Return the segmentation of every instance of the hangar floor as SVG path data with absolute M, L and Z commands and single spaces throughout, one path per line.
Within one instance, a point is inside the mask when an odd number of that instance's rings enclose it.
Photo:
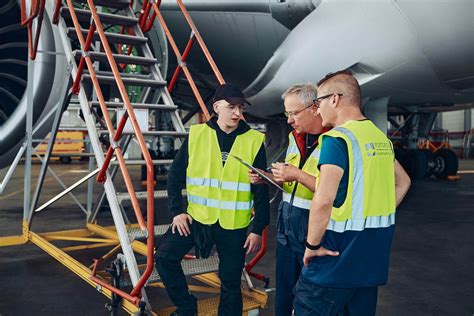
M 430 179 L 415 182 L 397 213 L 397 228 L 392 252 L 389 284 L 379 290 L 378 315 L 473 315 L 474 311 L 474 230 L 474 160 L 463 160 L 459 169 L 473 172 L 462 174 L 461 179 L 456 181 L 441 181 Z M 0 249 L 0 315 L 107 315 L 104 306 L 107 299 L 33 244 Z M 23 167 L 19 166 L 6 191 L 0 198 L 0 236 L 21 234 L 21 225 L 23 198 Z M 63 198 L 48 210 L 34 218 L 33 230 L 40 232 L 78 228 L 83 228 L 84 214 L 67 198 Z M 273 208 L 269 239 L 269 252 L 255 269 L 272 277 L 270 286 L 274 286 L 275 254 L 275 225 L 276 209 Z M 70 184 L 85 175 L 80 170 L 87 168 L 87 164 L 77 162 L 70 165 L 53 164 L 52 168 L 58 173 L 66 184 Z M 61 191 L 53 179 L 48 178 L 44 188 L 44 200 Z M 274 292 L 271 292 L 267 309 L 261 310 L 261 315 L 273 315 Z M 159 218 L 160 223 L 169 223 L 170 217 L 165 205 L 160 205 L 163 209 Z M 170 304 L 161 289 L 157 300 L 166 307 Z M 85 201 L 85 188 L 79 188 L 76 195 L 81 201 Z M 104 212 L 98 215 L 107 221 L 110 215 Z M 0 179 L 3 179 L 6 169 L 0 171 Z M 35 164 L 34 171 L 38 172 L 39 166 Z M 255 285 L 261 285 L 260 281 L 255 281 Z

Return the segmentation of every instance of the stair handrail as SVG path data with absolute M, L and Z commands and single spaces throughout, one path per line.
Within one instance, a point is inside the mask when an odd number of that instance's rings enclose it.
M 207 121 L 211 117 L 208 110 L 198 89 L 186 64 L 186 58 L 183 58 L 175 41 L 160 11 L 157 3 L 152 3 L 153 10 L 156 14 L 156 17 L 160 23 L 171 47 L 176 56 L 178 61 L 178 65 L 174 75 L 168 86 L 169 93 L 173 90 L 175 80 L 172 80 L 179 75 L 180 71 L 183 71 L 193 92 L 204 115 Z M 224 83 L 222 76 L 218 77 L 219 83 Z
M 32 61 L 36 59 L 38 45 L 39 43 L 39 38 L 41 31 L 45 7 L 45 0 L 32 0 L 30 9 L 30 13 L 28 17 L 26 15 L 26 0 L 21 0 L 21 20 L 20 24 L 27 27 L 28 37 L 29 57 Z M 33 32 L 32 27 L 34 19 L 37 19 L 36 33 L 33 38 Z
M 184 4 L 182 0 L 176 0 L 179 7 L 184 16 L 187 23 L 191 30 L 191 35 L 182 55 L 159 9 L 162 0 L 151 1 L 144 0 L 138 23 L 144 32 L 148 31 L 153 25 L 156 16 L 167 38 L 170 45 L 178 60 L 178 65 L 172 77 L 168 86 L 169 93 L 174 87 L 180 72 L 183 71 L 186 77 L 206 119 L 209 120 L 210 116 L 206 106 L 197 88 L 186 64 L 186 60 L 196 39 L 216 78 L 220 84 L 224 84 L 225 81 L 195 24 Z M 251 272 L 252 268 L 257 264 L 266 253 L 268 233 L 266 229 L 262 235 L 262 246 L 260 250 L 245 268 L 249 274 L 266 282 L 269 278 L 263 275 Z M 150 4 L 154 11 L 153 15 L 149 19 L 150 9 Z
M 139 24 L 143 31 L 146 32 L 150 30 L 156 17 L 164 31 L 170 45 L 178 60 L 178 65 L 172 77 L 168 86 L 168 92 L 172 91 L 179 75 L 183 71 L 191 88 L 206 119 L 209 120 L 211 116 L 186 64 L 186 60 L 193 45 L 196 39 L 220 85 L 226 82 L 225 81 L 219 70 L 206 45 L 193 21 L 181 0 L 176 0 L 191 30 L 191 36 L 182 55 L 177 45 L 159 9 L 162 0 L 151 1 L 143 0 L 142 7 L 139 18 Z M 149 16 L 151 9 L 153 9 L 153 13 L 151 19 Z
M 87 65 L 107 127 L 107 129 L 112 140 L 97 179 L 100 182 L 105 182 L 107 169 L 115 152 L 129 194 L 131 199 L 134 212 L 141 229 L 147 231 L 147 265 L 146 269 L 129 295 L 124 295 L 124 292 L 107 283 L 93 275 L 89 278 L 104 287 L 123 297 L 138 306 L 141 290 L 153 271 L 154 231 L 154 172 L 153 163 L 127 93 L 104 31 L 95 6 L 92 0 L 87 1 L 92 17 L 91 24 L 87 38 L 87 42 L 84 38 L 80 24 L 78 20 L 72 0 L 66 0 L 77 36 L 81 46 L 82 54 L 81 60 L 83 65 Z M 88 53 L 93 36 L 94 31 L 97 31 L 111 68 L 124 104 L 126 110 L 120 121 L 116 130 L 114 130 L 112 122 L 107 110 L 106 104 L 99 84 L 93 63 Z M 130 118 L 132 126 L 147 166 L 147 223 L 145 224 L 131 179 L 126 166 L 121 149 L 118 143 L 128 118 Z

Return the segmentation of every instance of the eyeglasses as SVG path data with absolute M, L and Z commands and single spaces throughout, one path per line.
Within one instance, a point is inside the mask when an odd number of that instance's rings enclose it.
M 301 112 L 311 107 L 312 106 L 314 105 L 312 104 L 309 105 L 299 110 L 295 111 L 285 111 L 284 114 L 287 118 L 294 117 L 295 117 Z
M 247 112 L 245 111 L 247 110 L 245 105 L 243 104 L 227 104 L 229 105 L 225 105 L 230 111 L 234 111 L 238 108 L 241 113 Z
M 343 96 L 343 94 L 341 93 L 330 93 L 332 94 L 328 94 L 317 98 L 313 100 L 313 104 L 318 108 L 320 107 L 320 104 L 322 100 L 330 97 L 334 95 Z

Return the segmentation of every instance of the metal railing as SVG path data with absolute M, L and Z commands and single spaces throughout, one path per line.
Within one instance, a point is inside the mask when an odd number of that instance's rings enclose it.
M 218 68 L 197 28 L 189 13 L 181 0 L 176 0 L 179 7 L 187 23 L 191 30 L 191 34 L 182 55 L 160 11 L 161 0 L 154 1 L 144 0 L 142 5 L 142 9 L 139 18 L 139 24 L 144 32 L 150 31 L 156 17 L 164 31 L 170 45 L 178 61 L 178 64 L 168 85 L 168 91 L 171 92 L 174 88 L 180 73 L 184 72 L 187 80 L 199 104 L 206 121 L 210 119 L 210 115 L 201 95 L 186 64 L 187 59 L 194 43 L 197 41 L 217 80 L 220 84 L 224 84 L 225 81 Z M 261 259 L 265 255 L 267 246 L 267 229 L 265 229 L 262 235 L 262 246 L 260 250 L 245 268 L 248 274 L 260 280 L 268 282 L 268 277 L 257 273 L 251 272 L 252 269 Z M 150 18 L 150 12 L 153 8 L 153 12 Z
M 182 0 L 177 0 L 177 3 L 180 9 L 183 14 L 188 25 L 191 29 L 191 36 L 182 55 L 159 9 L 162 0 L 155 1 L 143 0 L 142 10 L 139 19 L 139 24 L 144 32 L 150 30 L 156 17 L 164 31 L 170 45 L 178 61 L 177 67 L 168 85 L 168 92 L 172 91 L 181 72 L 184 72 L 186 78 L 207 121 L 210 119 L 210 114 L 187 66 L 186 61 L 193 44 L 197 41 L 203 53 L 219 83 L 221 84 L 226 83 L 218 68 L 198 30 L 183 3 Z M 149 16 L 152 9 L 153 10 L 152 17 Z
M 95 6 L 92 0 L 87 1 L 92 18 L 86 39 L 84 39 L 81 28 L 72 0 L 67 0 L 67 4 L 82 51 L 81 58 L 73 87 L 73 92 L 78 93 L 80 80 L 85 67 L 88 69 L 111 140 L 111 144 L 108 150 L 103 164 L 97 178 L 98 182 L 105 183 L 108 168 L 114 153 L 116 157 L 123 175 L 124 181 L 131 200 L 132 206 L 140 228 L 147 231 L 147 262 L 145 270 L 129 295 L 92 274 L 91 280 L 137 305 L 141 295 L 141 291 L 153 270 L 154 263 L 153 259 L 154 245 L 154 172 L 153 163 L 138 123 L 117 65 Z M 95 31 L 97 32 L 104 50 L 126 110 L 119 122 L 116 130 L 114 129 L 100 86 L 92 60 L 88 54 Z M 131 178 L 124 159 L 122 150 L 118 144 L 128 119 L 130 119 L 139 147 L 144 158 L 147 170 L 147 223 L 145 223 Z
M 35 60 L 41 31 L 45 7 L 45 0 L 32 0 L 31 3 L 30 12 L 28 18 L 26 15 L 26 0 L 21 0 L 21 25 L 27 27 L 28 34 L 28 38 L 29 56 L 31 60 Z M 37 22 L 36 29 L 36 33 L 33 37 L 33 22 L 36 18 Z

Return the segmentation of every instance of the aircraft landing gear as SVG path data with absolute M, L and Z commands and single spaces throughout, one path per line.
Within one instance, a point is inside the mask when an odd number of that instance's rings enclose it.
M 442 148 L 434 152 L 428 149 L 416 149 L 408 150 L 399 148 L 395 152 L 397 159 L 413 180 L 414 179 L 421 179 L 430 177 L 433 175 L 440 179 L 446 179 L 450 176 L 456 175 L 458 168 L 458 160 L 454 152 L 450 149 L 446 148 Z
M 428 113 L 413 111 L 407 111 L 407 113 L 393 113 L 389 118 L 390 123 L 397 129 L 391 135 L 394 142 L 398 147 L 395 151 L 395 155 L 397 159 L 412 179 L 421 179 L 435 176 L 440 179 L 446 179 L 451 176 L 456 176 L 458 169 L 458 160 L 456 154 L 450 148 L 448 135 L 447 132 L 444 139 L 433 140 L 430 134 L 437 113 Z
M 433 162 L 434 168 L 434 174 L 437 178 L 444 179 L 448 178 L 448 176 L 453 176 L 457 174 L 458 168 L 458 160 L 455 154 L 452 150 L 445 148 L 439 150 L 434 153 Z

